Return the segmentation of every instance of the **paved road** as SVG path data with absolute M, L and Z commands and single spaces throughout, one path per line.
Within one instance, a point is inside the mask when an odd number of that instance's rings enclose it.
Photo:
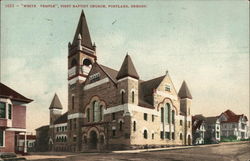
M 250 161 L 250 143 L 226 144 L 220 144 L 211 146 L 207 146 L 197 147 L 186 149 L 171 150 L 163 151 L 148 152 L 134 153 L 124 153 L 120 154 L 108 153 L 83 153 L 70 155 L 66 156 L 60 155 L 57 157 L 49 159 L 39 159 L 39 161 L 77 161 L 163 161 L 161 160 L 168 161 Z

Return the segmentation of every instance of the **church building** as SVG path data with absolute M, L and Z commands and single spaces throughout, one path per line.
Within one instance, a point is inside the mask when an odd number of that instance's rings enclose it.
M 62 106 L 58 97 L 59 96 L 55 96 L 50 107 L 50 142 L 51 150 L 60 151 L 66 150 L 76 152 L 92 150 L 96 150 L 100 151 L 114 149 L 129 149 L 157 147 L 163 147 L 179 145 L 191 145 L 192 141 L 191 106 L 192 96 L 185 81 L 184 80 L 178 92 L 175 88 L 168 72 L 161 76 L 146 81 L 141 79 L 135 67 L 130 55 L 126 55 L 119 71 L 98 63 L 98 53 L 96 53 L 96 46 L 92 42 L 85 15 L 82 11 L 79 21 L 72 43 L 68 43 L 68 111 L 62 115 Z

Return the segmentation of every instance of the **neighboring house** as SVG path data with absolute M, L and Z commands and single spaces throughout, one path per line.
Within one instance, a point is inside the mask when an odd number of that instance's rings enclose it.
M 42 152 L 49 151 L 49 125 L 45 125 L 47 126 L 42 126 L 36 129 L 36 139 L 35 150 L 39 152 Z
M 196 115 L 192 117 L 192 132 L 193 140 L 193 144 L 204 144 L 205 142 L 205 136 L 206 128 L 205 130 L 206 122 L 206 118 L 202 115 Z
M 98 63 L 97 60 L 96 46 L 92 43 L 85 16 L 82 11 L 72 44 L 68 43 L 68 103 L 67 124 L 64 121 L 57 124 L 52 120 L 62 117 L 60 104 L 51 107 L 51 120 L 50 125 L 54 132 L 50 134 L 51 141 L 55 146 L 51 149 L 63 151 L 64 149 L 56 149 L 57 146 L 64 146 L 64 141 L 67 140 L 67 146 L 69 151 L 84 151 L 92 149 L 97 150 L 135 148 L 180 145 L 192 145 L 192 130 L 191 107 L 192 97 L 185 81 L 183 82 L 179 92 L 175 88 L 168 72 L 164 75 L 147 81 L 141 80 L 138 74 L 130 56 L 126 56 L 121 66 L 120 70 L 115 70 Z M 67 125 L 67 136 L 65 137 L 64 131 L 55 132 L 55 129 L 62 127 Z M 54 143 L 58 135 L 63 142 Z
M 222 113 L 219 117 L 219 118 L 221 122 L 221 136 L 224 137 L 235 136 L 237 140 L 242 139 L 246 139 L 249 137 L 248 134 L 248 118 L 244 114 L 238 115 L 233 112 L 230 110 L 226 110 L 226 111 Z
M 219 141 L 220 141 L 220 135 L 221 137 L 220 130 L 220 121 L 218 117 L 219 116 L 214 116 L 216 117 L 206 117 L 206 122 L 205 126 L 206 130 L 205 137 L 205 142 L 208 143 L 213 143 Z
M 26 139 L 27 151 L 28 152 L 33 152 L 35 151 L 35 147 L 36 135 L 31 135 L 33 134 L 29 135 L 26 135 L 26 136 L 22 134 L 23 135 L 19 135 L 17 136 L 18 138 L 18 143 L 17 141 L 18 150 L 19 152 L 23 152 L 25 147 L 25 141 Z
M 18 150 L 16 145 L 18 141 L 17 135 L 22 132 L 26 132 L 26 104 L 27 104 L 33 101 L 32 100 L 20 94 L 2 83 L 0 83 L 0 152 L 15 152 Z M 24 150 L 25 153 L 27 149 L 26 146 Z

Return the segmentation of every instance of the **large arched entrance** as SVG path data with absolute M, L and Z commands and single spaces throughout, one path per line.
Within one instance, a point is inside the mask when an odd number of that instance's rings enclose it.
M 192 136 L 188 135 L 188 145 L 191 145 L 191 137 Z
M 97 140 L 98 142 L 97 135 L 97 134 L 94 130 L 90 132 L 90 144 L 89 142 L 90 149 L 97 149 Z

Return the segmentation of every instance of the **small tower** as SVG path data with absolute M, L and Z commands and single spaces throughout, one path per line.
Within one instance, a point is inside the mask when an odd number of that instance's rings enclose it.
M 50 125 L 53 125 L 55 120 L 59 117 L 60 117 L 62 113 L 62 108 L 63 110 L 62 105 L 59 99 L 59 98 L 55 92 L 55 94 L 53 98 L 49 108 L 50 112 Z
M 185 119 L 184 122 L 184 140 L 184 144 L 187 145 L 191 145 L 192 143 L 192 128 L 191 111 L 190 113 L 191 108 L 192 96 L 185 81 L 183 81 L 182 85 L 178 93 L 178 95 L 180 99 L 180 109 L 181 113 L 183 113 Z
M 138 93 L 138 84 L 139 76 L 132 61 L 131 57 L 127 54 L 117 75 L 117 77 L 116 77 L 119 83 L 118 84 L 118 95 L 122 96 L 120 97 L 122 98 L 117 100 L 120 100 L 120 104 L 125 104 L 125 103 L 138 105 L 139 102 L 138 101 L 139 94 Z
M 182 85 L 178 93 L 178 95 L 180 99 L 180 108 L 181 112 L 183 112 L 186 116 L 190 116 L 191 112 L 190 114 L 190 109 L 192 100 L 192 96 L 185 81 L 183 81 Z

